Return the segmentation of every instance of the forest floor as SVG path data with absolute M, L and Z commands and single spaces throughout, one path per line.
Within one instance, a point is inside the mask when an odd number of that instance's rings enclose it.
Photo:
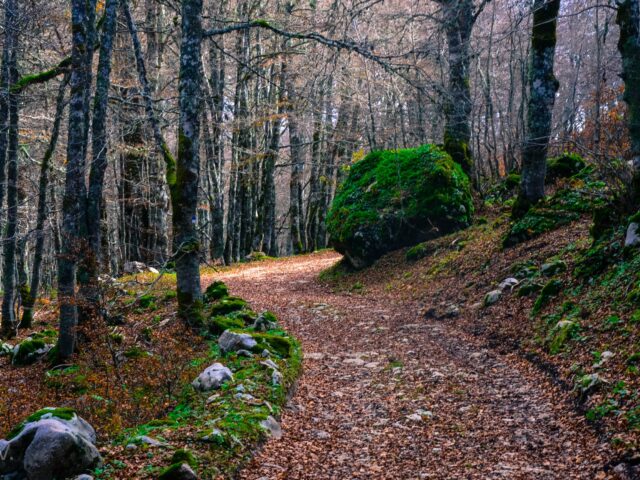
M 470 303 L 462 284 L 433 289 L 435 281 L 415 295 L 416 284 L 398 259 L 392 256 L 376 267 L 346 279 L 328 280 L 321 273 L 341 259 L 331 251 L 306 256 L 249 264 L 220 272 L 214 276 L 227 282 L 232 292 L 249 300 L 258 309 L 273 309 L 287 329 L 301 340 L 304 352 L 304 372 L 284 414 L 282 439 L 271 439 L 240 474 L 241 479 L 341 479 L 506 478 L 510 479 L 617 478 L 610 464 L 610 448 L 572 407 L 569 394 L 553 385 L 549 377 L 514 352 L 499 353 L 487 347 L 483 339 L 457 328 L 454 321 L 425 319 L 424 307 Z

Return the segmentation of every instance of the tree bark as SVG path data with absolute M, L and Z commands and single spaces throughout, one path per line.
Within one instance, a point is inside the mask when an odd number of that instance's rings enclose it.
M 470 150 L 471 132 L 470 121 L 472 109 L 472 102 L 470 88 L 470 40 L 475 20 L 473 0 L 438 0 L 444 10 L 444 24 L 448 49 L 449 71 L 447 94 L 445 107 L 444 148 L 459 165 L 469 174 L 473 167 L 473 158 Z
M 182 37 L 180 53 L 179 98 L 180 113 L 178 139 L 178 153 L 176 181 L 171 188 L 171 196 L 173 212 L 174 249 L 176 258 L 177 289 L 179 314 L 191 327 L 201 324 L 202 307 L 199 262 L 200 245 L 196 225 L 196 212 L 198 200 L 200 116 L 201 98 L 201 57 L 202 27 L 201 22 L 202 0 L 182 0 Z
M 77 321 L 76 278 L 78 259 L 82 251 L 88 248 L 86 225 L 86 189 L 85 180 L 86 164 L 85 131 L 88 127 L 86 123 L 86 86 L 91 80 L 89 62 L 86 46 L 89 39 L 89 4 L 84 0 L 72 0 L 72 54 L 70 87 L 69 118 L 65 183 L 65 190 L 63 200 L 62 249 L 58 264 L 58 289 L 60 330 L 57 347 L 59 360 L 63 360 L 71 356 L 75 350 Z
M 622 58 L 622 78 L 625 84 L 624 99 L 628 108 L 626 122 L 630 138 L 632 163 L 634 171 L 633 192 L 637 204 L 640 197 L 640 0 L 618 0 L 618 7 L 616 22 L 620 29 L 618 48 Z
M 535 0 L 533 7 L 533 24 L 531 38 L 531 60 L 529 78 L 529 97 L 527 117 L 527 135 L 523 146 L 522 155 L 523 165 L 519 197 L 514 206 L 514 213 L 517 217 L 527 211 L 529 207 L 544 197 L 544 183 L 546 172 L 546 159 L 552 125 L 551 123 L 555 97 L 559 84 L 554 75 L 554 65 L 556 41 L 556 25 L 561 0 Z
M 18 215 L 18 150 L 19 109 L 17 96 L 7 90 L 9 115 L 8 130 L 7 171 L 7 204 L 6 233 L 4 237 L 2 285 L 3 283 L 2 319 L 1 332 L 3 337 L 7 338 L 15 336 L 17 325 L 15 308 L 16 288 L 16 258 Z M 16 0 L 7 0 L 5 6 L 7 41 L 10 51 L 8 57 L 9 61 L 7 68 L 11 82 L 15 81 L 17 77 L 18 8 Z

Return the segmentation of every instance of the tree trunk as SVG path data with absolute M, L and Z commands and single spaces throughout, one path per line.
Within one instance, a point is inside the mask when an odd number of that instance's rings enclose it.
M 98 312 L 99 306 L 98 277 L 99 269 L 102 264 L 101 257 L 101 221 L 103 217 L 103 188 L 108 159 L 107 154 L 107 113 L 111 68 L 111 59 L 117 20 L 117 10 L 118 0 L 107 0 L 105 7 L 105 17 L 101 39 L 94 101 L 92 131 L 92 160 L 89 178 L 89 188 L 87 200 L 87 211 L 86 216 L 90 250 L 85 256 L 86 261 L 84 267 L 87 277 L 86 281 L 82 286 L 82 296 L 85 303 L 80 311 L 79 322 L 85 321 Z
M 202 307 L 199 262 L 200 247 L 196 225 L 196 212 L 198 200 L 200 111 L 201 103 L 201 55 L 202 27 L 201 22 L 202 0 L 182 0 L 182 38 L 180 52 L 179 98 L 180 113 L 178 139 L 178 153 L 176 183 L 170 187 L 173 212 L 174 248 L 176 259 L 177 287 L 179 314 L 189 325 L 194 326 L 201 324 Z
M 86 47 L 89 37 L 89 6 L 85 0 L 72 0 L 72 53 L 70 87 L 69 118 L 65 183 L 65 190 L 63 200 L 62 249 L 58 264 L 58 293 L 60 324 L 60 332 L 58 342 L 58 359 L 66 359 L 73 354 L 76 342 L 77 306 L 75 289 L 76 285 L 76 273 L 79 254 L 88 247 L 86 227 L 86 193 L 85 176 L 86 166 L 85 131 L 87 127 L 85 115 L 86 109 L 85 101 L 87 84 L 91 79 Z
M 302 135 L 298 121 L 295 102 L 297 101 L 297 93 L 294 83 L 286 69 L 286 65 L 283 66 L 287 91 L 288 111 L 288 123 L 290 147 L 291 179 L 290 177 L 290 207 L 289 212 L 290 234 L 293 253 L 297 254 L 305 252 L 303 202 L 303 184 L 304 168 L 303 145 Z
M 517 217 L 527 211 L 530 206 L 544 197 L 544 183 L 546 172 L 546 159 L 552 124 L 551 123 L 555 97 L 559 84 L 554 75 L 554 64 L 556 40 L 556 25 L 561 0 L 535 0 L 533 7 L 533 23 L 531 41 L 531 60 L 529 78 L 529 97 L 527 117 L 527 133 L 522 152 L 523 167 L 520 191 L 518 200 L 514 206 L 514 213 Z
M 620 34 L 618 48 L 622 58 L 622 78 L 625 84 L 624 99 L 628 108 L 626 119 L 630 139 L 632 162 L 634 171 L 633 194 L 637 203 L 640 196 L 640 0 L 625 0 L 618 2 L 618 9 L 616 22 L 620 28 Z
M 472 102 L 470 88 L 470 39 L 475 19 L 473 0 L 439 0 L 444 9 L 444 24 L 448 49 L 449 73 L 447 96 L 445 103 L 444 147 L 454 160 L 461 165 L 465 172 L 469 174 L 473 167 L 473 160 L 469 146 L 471 138 L 470 120 L 472 109 Z
M 8 127 L 7 174 L 7 221 L 4 240 L 2 281 L 4 294 L 2 304 L 2 336 L 6 338 L 15 336 L 17 325 L 15 308 L 16 280 L 16 256 L 18 217 L 18 147 L 19 110 L 17 96 L 7 91 L 8 95 L 9 120 Z M 16 0 L 8 0 L 5 5 L 7 36 L 5 41 L 10 44 L 9 63 L 7 67 L 11 83 L 17 80 L 17 56 L 18 28 L 17 21 L 18 17 L 17 4 Z

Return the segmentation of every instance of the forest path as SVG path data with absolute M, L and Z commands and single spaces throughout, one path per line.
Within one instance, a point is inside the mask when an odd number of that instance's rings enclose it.
M 478 347 L 477 341 L 449 328 L 446 321 L 424 320 L 415 305 L 395 303 L 390 295 L 372 295 L 334 291 L 318 282 L 318 274 L 340 258 L 332 252 L 245 265 L 216 275 L 229 284 L 232 293 L 248 299 L 257 310 L 273 310 L 287 329 L 301 340 L 305 354 L 304 373 L 282 419 L 283 438 L 271 439 L 239 475 L 243 479 L 534 479 L 613 478 L 603 472 L 608 446 L 600 442 L 565 402 L 557 399 L 557 391 L 531 366 L 510 355 L 502 356 Z

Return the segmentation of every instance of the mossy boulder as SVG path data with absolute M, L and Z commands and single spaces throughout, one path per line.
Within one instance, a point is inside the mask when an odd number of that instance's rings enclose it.
M 29 337 L 14 347 L 12 354 L 12 364 L 17 366 L 30 365 L 45 357 L 53 347 L 53 344 L 45 341 L 48 337 L 36 336 Z
M 418 148 L 381 151 L 374 151 L 352 166 L 348 176 L 338 191 L 328 216 L 327 224 L 331 244 L 344 255 L 352 266 L 361 269 L 389 251 L 408 246 L 469 226 L 472 218 L 473 206 L 469 179 L 458 164 L 454 163 L 449 155 L 434 145 L 426 145 Z
M 219 281 L 215 281 L 207 287 L 203 296 L 206 303 L 208 303 L 225 298 L 229 295 L 228 288 L 224 282 L 217 280 Z
M 574 337 L 579 330 L 579 325 L 573 321 L 567 320 L 562 320 L 556 324 L 549 334 L 547 341 L 550 354 L 557 354 L 564 348 L 568 340 Z
M 586 164 L 583 158 L 579 155 L 575 153 L 564 153 L 564 154 L 551 158 L 547 159 L 547 168 L 546 181 L 553 181 L 560 178 L 568 178 L 574 176 L 586 167 Z
M 217 303 L 211 306 L 210 311 L 211 316 L 225 315 L 229 314 L 233 312 L 240 311 L 246 308 L 248 304 L 245 300 L 237 297 L 228 297 L 222 299 Z

